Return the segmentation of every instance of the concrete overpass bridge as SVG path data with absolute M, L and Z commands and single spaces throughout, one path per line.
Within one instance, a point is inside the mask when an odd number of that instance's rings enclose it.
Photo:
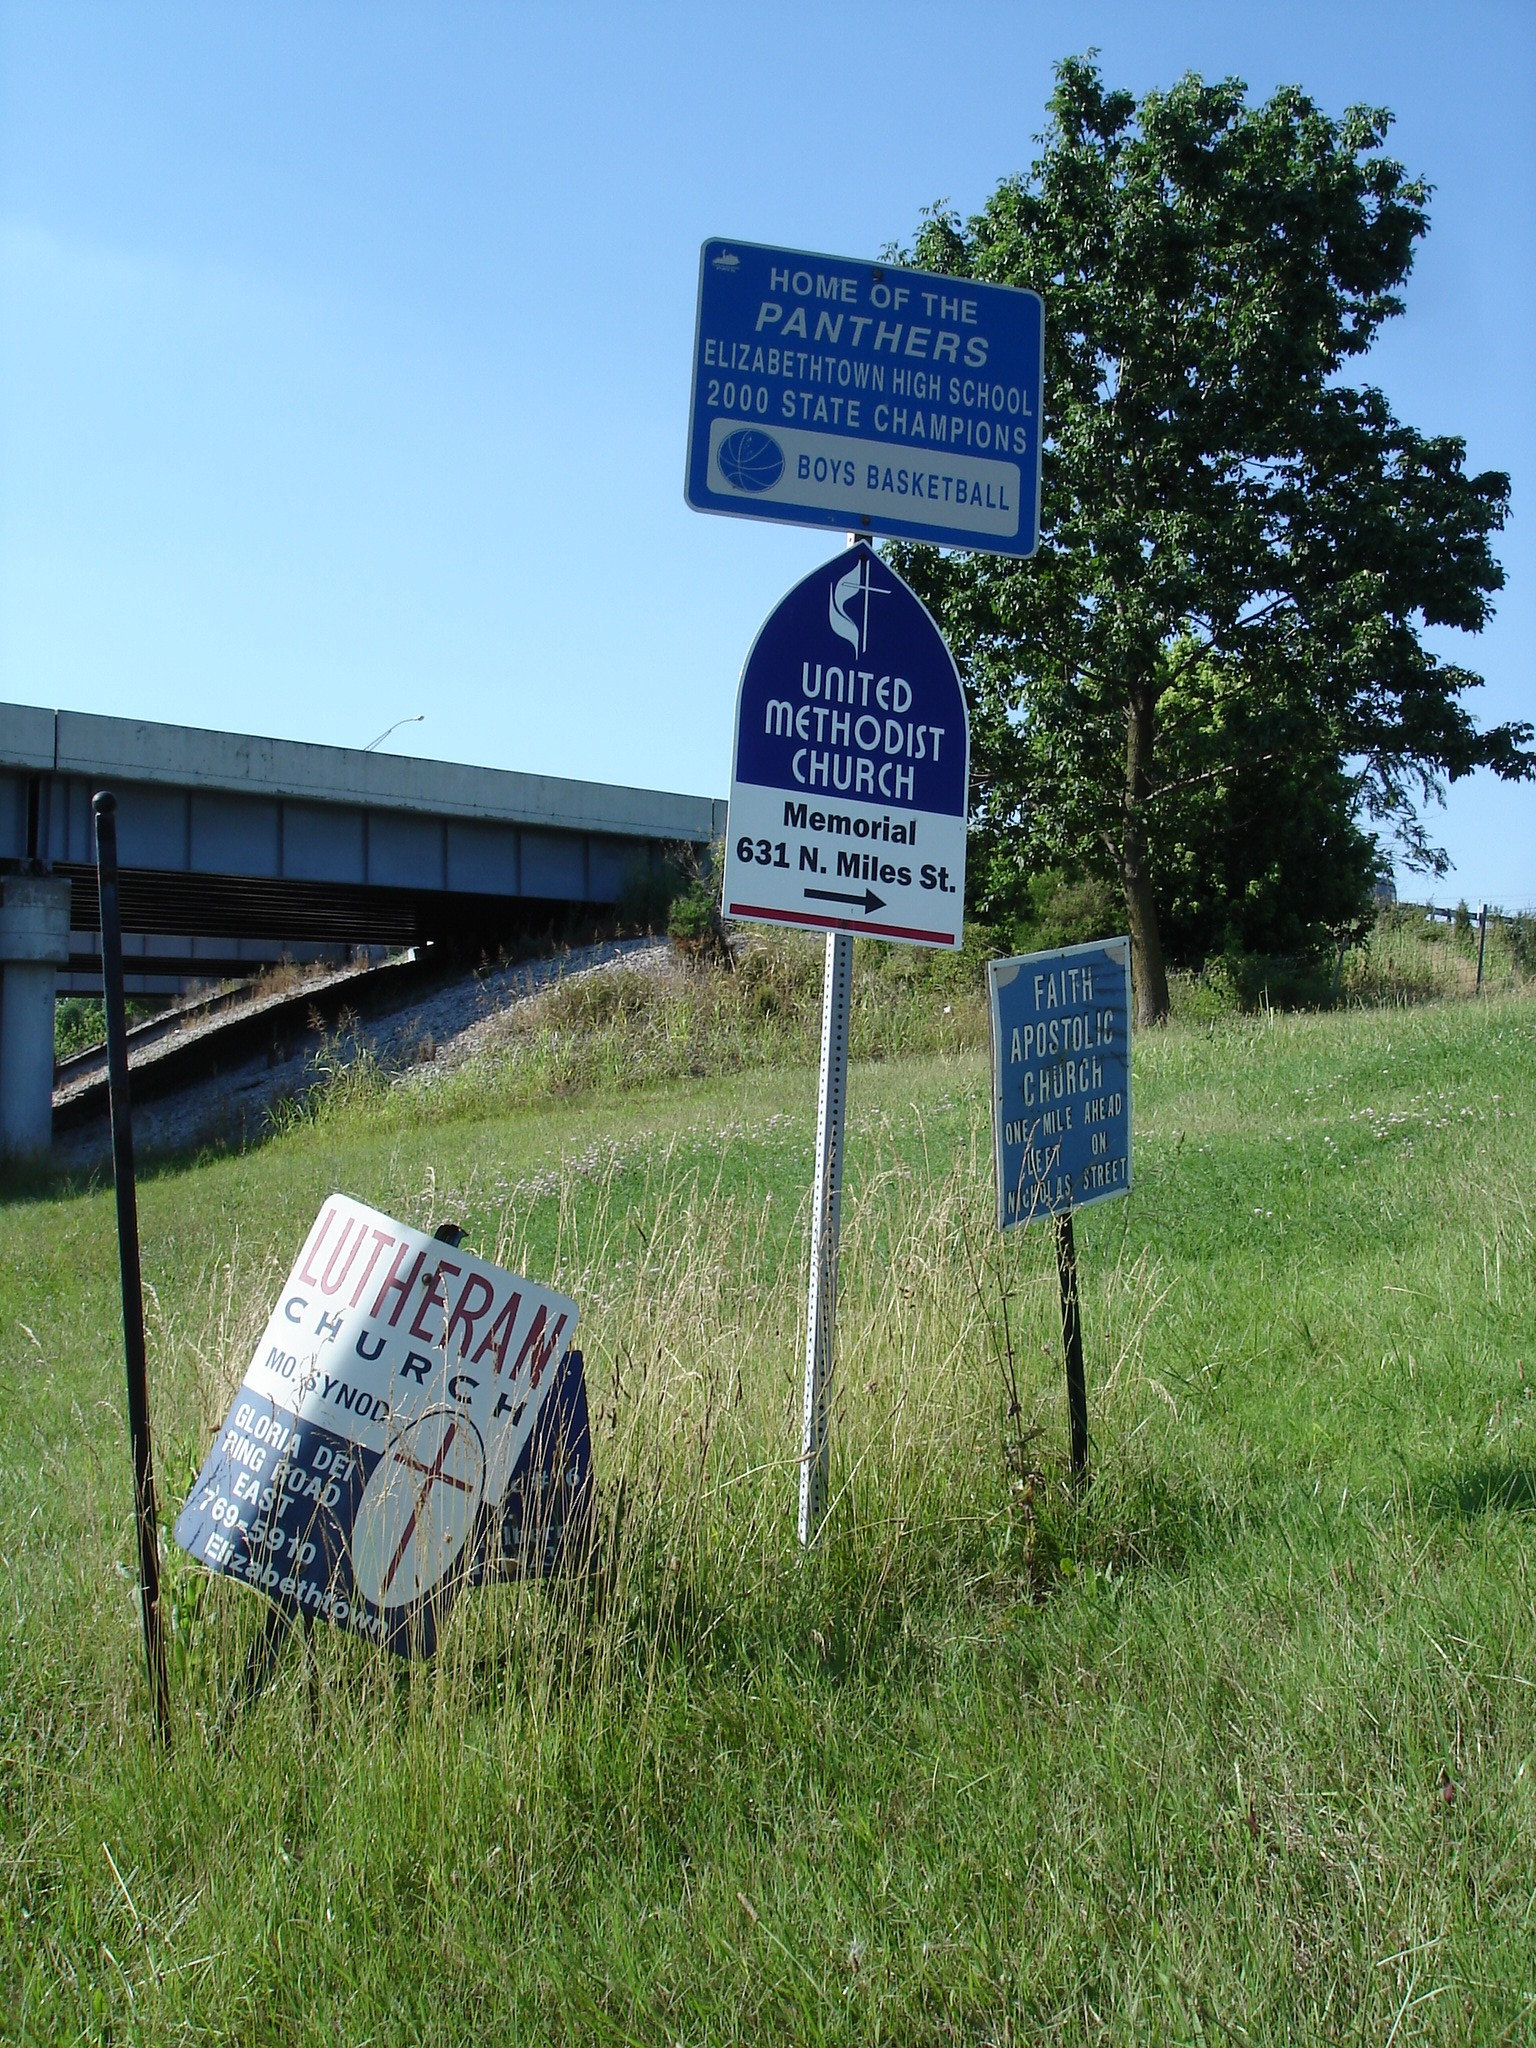
M 127 719 L 0 704 L 0 1148 L 33 1152 L 46 1145 L 56 990 L 99 991 L 99 937 L 90 800 L 104 786 L 117 794 L 126 969 L 136 992 L 166 992 L 188 981 L 253 974 L 271 961 L 432 944 L 489 946 L 611 908 L 634 871 L 658 868 L 670 846 L 702 847 L 724 830 L 724 801 Z

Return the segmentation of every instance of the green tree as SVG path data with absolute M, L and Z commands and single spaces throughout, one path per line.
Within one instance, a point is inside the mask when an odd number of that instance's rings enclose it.
M 1357 824 L 1358 777 L 1345 772 L 1336 741 L 1297 672 L 1284 670 L 1262 686 L 1236 664 L 1187 643 L 1176 651 L 1176 676 L 1158 700 L 1156 795 L 1147 808 L 1160 933 L 1169 959 L 1195 965 L 1215 954 L 1248 953 L 1331 957 L 1340 931 L 1367 928 L 1382 862 L 1373 834 Z M 1026 722 L 1008 732 L 1006 747 L 992 749 L 992 772 L 981 792 L 970 868 L 980 897 L 993 916 L 1028 910 L 1043 863 L 1060 865 L 1091 883 L 1112 883 L 1120 897 L 1119 849 L 1091 783 L 1113 786 L 1124 753 L 1123 721 L 1099 704 L 1090 716 L 1079 695 L 1052 715 L 1041 691 Z M 1099 894 L 1099 919 L 1121 920 Z
M 1346 772 L 1331 728 L 1308 697 L 1304 675 L 1285 671 L 1262 688 L 1235 663 L 1208 656 L 1186 663 L 1159 703 L 1159 795 L 1151 809 L 1156 897 L 1162 935 L 1170 957 L 1193 965 L 1218 954 L 1292 955 L 1319 961 L 1331 957 L 1341 931 L 1362 937 L 1374 919 L 1373 891 L 1384 865 L 1373 834 L 1357 823 L 1358 778 Z
M 930 211 L 908 260 L 936 271 L 1034 287 L 1046 300 L 1044 532 L 1030 563 L 897 545 L 892 556 L 942 620 L 967 671 L 972 703 L 978 870 L 982 891 L 1001 889 L 1020 863 L 1074 860 L 1089 843 L 1117 876 L 1132 937 L 1138 1020 L 1155 1023 L 1168 1009 L 1160 896 L 1180 886 L 1172 853 L 1181 797 L 1226 773 L 1277 846 L 1311 828 L 1292 811 L 1297 761 L 1326 763 L 1331 783 L 1311 789 L 1339 836 L 1353 800 L 1430 861 L 1416 806 L 1451 779 L 1484 765 L 1509 778 L 1536 772 L 1526 724 L 1480 731 L 1460 700 L 1481 678 L 1424 646 L 1426 626 L 1480 630 L 1503 576 L 1489 542 L 1507 514 L 1508 477 L 1466 474 L 1461 440 L 1422 435 L 1397 420 L 1380 392 L 1341 377 L 1391 315 L 1427 221 L 1428 188 L 1381 152 L 1391 116 L 1365 107 L 1330 120 L 1297 88 L 1250 108 L 1242 82 L 1189 78 L 1141 100 L 1106 87 L 1089 59 L 1060 64 L 1041 153 L 1028 175 L 1007 179 L 969 223 L 943 207 Z M 1249 695 L 1253 713 L 1218 721 L 1238 750 L 1227 763 L 1204 761 L 1189 722 L 1191 682 L 1200 670 Z M 1285 737 L 1268 781 L 1251 741 L 1264 724 Z

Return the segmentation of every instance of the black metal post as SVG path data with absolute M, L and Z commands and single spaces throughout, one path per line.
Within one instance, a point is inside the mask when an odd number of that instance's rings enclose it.
M 1070 1453 L 1073 1478 L 1078 1485 L 1086 1481 L 1088 1470 L 1088 1424 L 1080 1307 L 1072 1215 L 1070 1211 L 1056 1218 L 1055 1234 L 1058 1268 L 1062 1329 L 1066 1368 L 1070 1426 Z
M 168 1680 L 160 1600 L 157 1518 L 149 1418 L 141 1269 L 130 1109 L 116 831 L 116 799 L 110 792 L 98 792 L 92 802 L 95 825 L 112 1146 L 118 1234 L 129 1419 L 134 1471 L 134 1495 L 144 1641 L 157 1740 L 168 1749 L 170 1737 Z
M 1342 978 L 1342 973 L 1348 942 L 1348 932 L 1340 933 L 1335 969 L 1332 981 L 1330 996 L 1331 1003 L 1337 1001 Z
M 1479 905 L 1478 920 L 1478 946 L 1475 993 L 1480 994 L 1483 981 L 1484 958 L 1487 924 L 1487 904 L 1483 903 Z

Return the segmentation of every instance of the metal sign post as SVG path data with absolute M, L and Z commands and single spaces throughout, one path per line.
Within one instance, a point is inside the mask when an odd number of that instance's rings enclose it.
M 799 1539 L 804 1546 L 813 1542 L 827 1509 L 829 1464 L 829 1414 L 832 1373 L 851 998 L 853 941 L 847 933 L 830 933 L 826 939 L 817 1144 L 813 1197 L 807 1314 L 799 1508 Z
M 1086 1480 L 1088 1467 L 1088 1428 L 1085 1375 L 1073 1221 L 1070 1210 L 1055 1219 L 1055 1236 L 1064 1352 L 1068 1395 L 1071 1468 L 1074 1482 L 1080 1485 Z
M 725 916 L 826 933 L 821 1070 L 807 1312 L 799 1526 L 801 1543 L 813 1542 L 827 1508 L 829 1418 L 854 934 L 931 947 L 957 948 L 963 937 L 969 742 L 964 695 L 954 660 L 938 628 L 912 589 L 856 535 L 853 545 L 794 586 L 763 625 L 744 666 L 739 693 L 723 892 Z
M 1037 293 L 892 265 L 713 238 L 702 247 L 684 497 L 699 512 L 850 530 L 851 550 L 803 579 L 768 616 L 747 659 L 739 689 L 723 890 L 725 917 L 826 933 L 822 1053 L 807 1322 L 799 1535 L 811 1543 L 825 1514 L 853 935 L 957 949 L 963 941 L 969 747 L 965 699 L 952 653 L 916 593 L 866 544 L 876 533 L 1025 559 L 1039 542 L 1044 366 L 1044 305 Z
M 160 1600 L 157 1517 L 148 1406 L 146 1353 L 129 1088 L 118 870 L 115 797 L 105 790 L 94 795 L 92 809 L 95 820 L 112 1149 L 120 1264 L 120 1274 L 143 1634 L 156 1737 L 165 1748 L 170 1742 L 168 1680 Z

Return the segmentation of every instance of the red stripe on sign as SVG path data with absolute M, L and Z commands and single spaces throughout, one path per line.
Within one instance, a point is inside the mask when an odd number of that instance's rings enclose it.
M 960 942 L 950 933 L 848 920 L 805 912 L 797 912 L 730 902 L 725 907 L 725 916 L 751 918 L 867 935 L 928 942 L 953 947 Z

